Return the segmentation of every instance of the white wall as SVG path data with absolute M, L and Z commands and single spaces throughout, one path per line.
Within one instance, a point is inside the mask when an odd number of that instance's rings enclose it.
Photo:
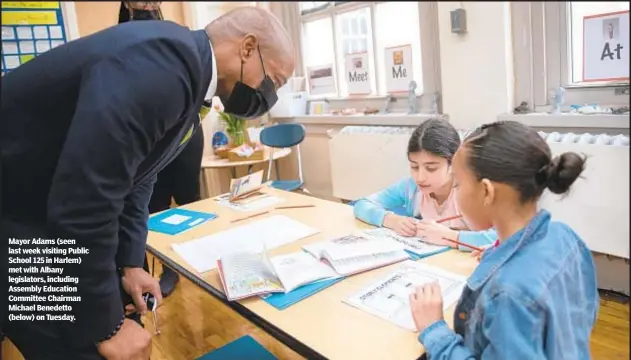
M 511 27 L 510 20 L 510 2 L 438 2 L 439 32 L 443 104 L 443 112 L 449 115 L 450 120 L 457 128 L 468 129 L 497 119 L 498 114 L 509 112 L 514 106 L 514 86 Z M 468 33 L 461 35 L 451 33 L 450 20 L 450 11 L 462 6 L 465 9 Z

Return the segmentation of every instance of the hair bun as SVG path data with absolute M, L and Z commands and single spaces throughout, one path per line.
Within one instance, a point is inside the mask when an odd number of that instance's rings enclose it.
M 566 152 L 557 157 L 552 160 L 551 164 L 547 167 L 546 172 L 548 176 L 546 183 L 548 189 L 555 194 L 563 194 L 567 192 L 576 179 L 580 176 L 584 169 L 586 159 L 573 152 Z

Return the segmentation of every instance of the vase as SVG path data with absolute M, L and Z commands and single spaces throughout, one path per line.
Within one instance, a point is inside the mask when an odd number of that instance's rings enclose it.
M 236 147 L 240 146 L 244 144 L 245 140 L 244 130 L 242 128 L 241 130 L 237 130 L 232 132 L 229 134 L 232 146 Z

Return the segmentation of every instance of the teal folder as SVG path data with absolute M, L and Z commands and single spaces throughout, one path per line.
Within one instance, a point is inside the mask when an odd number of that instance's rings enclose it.
M 276 360 L 277 358 L 250 336 L 246 335 L 220 348 L 206 354 L 198 358 L 197 360 Z
M 190 229 L 217 217 L 216 214 L 200 212 L 176 208 L 173 208 L 153 216 L 149 218 L 148 225 L 148 230 L 171 235 L 176 235 L 182 232 Z
M 262 296 L 263 300 L 279 310 L 283 310 L 297 303 L 302 300 L 311 296 L 343 280 L 345 278 L 335 278 L 337 279 L 325 280 L 305 285 L 287 293 L 273 293 L 266 296 Z

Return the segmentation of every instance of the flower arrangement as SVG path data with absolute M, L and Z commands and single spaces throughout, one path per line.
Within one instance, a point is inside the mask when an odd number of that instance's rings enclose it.
M 230 139 L 233 147 L 237 147 L 243 145 L 245 141 L 245 135 L 247 120 L 236 116 L 225 113 L 220 105 L 215 105 L 214 108 L 218 114 L 220 119 L 224 126 L 226 133 Z

